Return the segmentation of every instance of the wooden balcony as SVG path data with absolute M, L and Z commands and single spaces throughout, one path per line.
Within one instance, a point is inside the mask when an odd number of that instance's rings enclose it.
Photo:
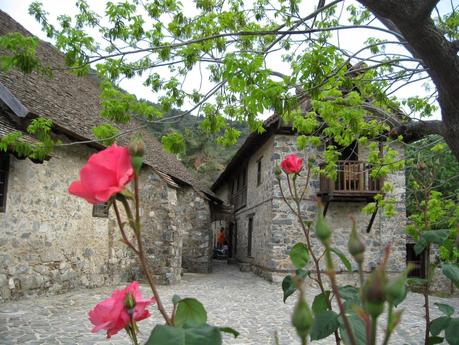
M 233 194 L 231 198 L 231 203 L 234 207 L 234 211 L 236 211 L 246 206 L 247 202 L 247 186 L 243 186 L 240 190 Z
M 337 177 L 335 181 L 323 175 L 320 176 L 320 190 L 318 194 L 325 202 L 330 201 L 370 201 L 374 200 L 374 196 L 379 192 L 382 185 L 382 179 L 375 179 L 370 176 L 371 165 L 367 162 L 361 161 L 337 161 Z

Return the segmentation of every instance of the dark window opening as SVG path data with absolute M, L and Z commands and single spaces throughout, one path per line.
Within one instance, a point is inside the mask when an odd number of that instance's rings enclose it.
M 93 214 L 92 212 L 93 217 L 106 218 L 108 218 L 109 212 L 109 210 L 108 203 L 102 203 L 94 205 L 93 206 Z
M 0 152 L 0 212 L 5 212 L 6 210 L 7 189 L 8 185 L 9 163 L 9 153 L 7 152 L 2 152 L 4 151 Z
M 358 142 L 356 141 L 355 140 L 352 144 L 344 148 L 340 149 L 341 155 L 341 156 L 340 160 L 353 161 L 357 161 L 358 159 Z
M 253 228 L 253 217 L 250 217 L 248 220 L 248 241 L 247 252 L 247 256 L 250 257 L 252 256 L 252 246 Z
M 261 183 L 261 177 L 262 159 L 260 158 L 257 162 L 257 185 L 258 187 Z
M 407 265 L 411 263 L 415 267 L 408 273 L 408 277 L 419 278 L 426 278 L 426 266 L 427 256 L 425 251 L 418 255 L 417 256 L 414 250 L 415 243 L 407 243 L 406 246 L 406 261 Z

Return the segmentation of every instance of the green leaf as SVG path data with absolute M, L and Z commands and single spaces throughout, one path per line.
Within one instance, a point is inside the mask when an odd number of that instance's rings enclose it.
M 446 277 L 447 277 L 452 281 L 456 288 L 459 288 L 459 269 L 455 264 L 445 263 L 442 266 L 442 270 Z
M 412 286 L 422 286 L 426 284 L 427 280 L 423 278 L 417 278 L 409 277 L 411 278 L 407 278 L 407 283 Z
M 322 339 L 327 337 L 331 334 L 338 329 L 339 325 L 340 325 L 338 319 L 338 314 L 331 310 L 328 310 L 323 312 L 316 315 L 310 333 L 311 340 L 317 340 Z
M 404 301 L 407 296 L 408 292 L 408 287 L 405 285 L 404 287 L 403 294 L 393 302 L 395 307 L 396 307 Z
M 352 311 L 348 312 L 347 316 L 350 324 L 351 329 L 356 341 L 356 345 L 366 345 L 367 343 L 366 331 L 364 322 Z M 340 334 L 342 338 L 345 345 L 350 345 L 351 343 L 349 339 L 346 331 L 341 316 L 339 319 L 340 324 L 339 331 L 340 329 Z
M 219 327 L 218 329 L 222 332 L 230 334 L 234 336 L 234 338 L 237 338 L 240 334 L 239 332 L 230 327 Z
M 440 317 L 431 321 L 429 326 L 429 330 L 430 332 L 433 336 L 437 336 L 442 331 L 447 328 L 448 324 L 449 324 L 450 318 L 446 316 L 441 316 L 443 317 Z
M 417 241 L 414 247 L 414 250 L 416 255 L 420 255 L 423 252 L 427 245 L 427 241 L 423 238 L 421 238 L 421 239 Z
M 343 287 L 339 287 L 339 293 L 342 298 L 346 301 L 347 301 L 351 302 L 355 304 L 359 304 L 360 302 L 360 298 L 358 289 L 350 285 L 347 285 Z
M 439 344 L 443 343 L 444 338 L 435 336 L 433 337 L 429 337 L 428 340 L 427 345 L 432 345 Z
M 145 345 L 222 345 L 222 337 L 219 329 L 215 327 L 206 324 L 198 327 L 182 328 L 163 325 L 156 325 Z
M 175 320 L 177 326 L 182 326 L 186 324 L 190 326 L 197 326 L 204 325 L 207 321 L 207 313 L 204 307 L 197 299 L 191 298 L 186 298 L 179 301 L 178 303 Z
M 452 319 L 451 319 L 445 331 L 445 338 L 450 345 L 459 345 L 459 318 L 454 318 Z
M 421 236 L 428 242 L 433 243 L 440 245 L 448 238 L 449 234 L 449 230 L 447 229 L 442 229 L 440 230 L 436 230 L 424 231 Z
M 348 260 L 343 252 L 337 248 L 331 248 L 331 251 L 335 253 L 340 259 L 341 261 L 349 272 L 352 272 L 352 266 L 349 260 Z
M 454 309 L 454 308 L 449 305 L 440 303 L 434 303 L 440 310 L 442 313 L 449 317 L 453 315 L 455 310 Z
M 283 300 L 285 304 L 286 299 L 293 294 L 296 290 L 296 286 L 293 279 L 291 275 L 287 275 L 283 280 L 282 282 L 283 296 Z
M 309 255 L 307 247 L 304 243 L 299 242 L 295 244 L 292 248 L 290 252 L 290 257 L 291 261 L 296 268 L 300 269 L 305 267 L 309 260 Z
M 330 294 L 330 293 L 329 289 L 323 293 L 316 295 L 312 304 L 312 310 L 315 315 L 317 315 L 329 309 L 328 302 Z

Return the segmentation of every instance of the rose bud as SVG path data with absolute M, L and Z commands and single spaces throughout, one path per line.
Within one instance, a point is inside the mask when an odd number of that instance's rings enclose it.
M 144 155 L 145 147 L 144 141 L 141 138 L 137 137 L 132 139 L 128 147 L 130 153 L 132 157 L 137 157 L 137 156 L 141 157 Z
M 391 303 L 399 303 L 403 300 L 406 295 L 407 291 L 406 282 L 406 273 L 402 273 L 401 275 L 394 280 L 390 282 L 386 285 L 384 289 L 387 300 Z
M 311 327 L 313 323 L 313 315 L 307 303 L 302 296 L 301 296 L 296 305 L 292 317 L 292 323 L 296 330 L 299 336 L 303 338 L 306 338 Z
M 384 310 L 385 295 L 384 290 L 385 281 L 384 272 L 380 268 L 376 268 L 376 270 L 372 272 L 369 278 L 363 287 L 364 308 L 368 314 L 375 318 L 379 316 Z
M 332 231 L 331 229 L 325 221 L 323 214 L 322 206 L 321 208 L 319 205 L 318 212 L 319 210 L 318 215 L 316 223 L 315 232 L 316 235 L 319 240 L 324 244 L 329 241 Z
M 364 258 L 365 246 L 364 244 L 359 237 L 358 232 L 357 234 L 355 219 L 351 218 L 353 223 L 351 232 L 348 243 L 348 250 L 349 252 L 354 258 L 357 263 L 360 264 L 363 262 Z

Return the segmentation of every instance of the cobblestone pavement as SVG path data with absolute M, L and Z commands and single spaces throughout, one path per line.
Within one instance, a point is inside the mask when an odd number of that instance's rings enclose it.
M 283 304 L 280 284 L 271 284 L 252 274 L 239 272 L 236 266 L 231 266 L 221 263 L 216 263 L 213 274 L 186 274 L 181 284 L 173 286 L 160 286 L 160 293 L 169 311 L 171 306 L 170 300 L 173 294 L 196 297 L 205 305 L 208 311 L 209 323 L 221 326 L 231 326 L 241 333 L 237 340 L 225 335 L 224 345 L 263 345 L 274 344 L 274 332 L 277 331 L 282 345 L 299 345 L 289 321 L 294 298 Z M 58 296 L 38 297 L 0 305 L 0 345 L 21 344 L 44 344 L 48 345 L 61 344 L 83 345 L 90 344 L 130 344 L 123 332 L 107 340 L 102 332 L 95 334 L 90 333 L 91 326 L 87 318 L 87 312 L 99 301 L 110 295 L 112 288 L 101 288 L 92 290 L 80 290 Z M 423 334 L 422 295 L 410 294 L 402 306 L 405 310 L 402 322 L 392 340 L 392 344 L 420 345 Z M 142 332 L 141 339 L 146 340 L 154 323 L 159 321 L 158 312 L 154 312 L 154 317 L 139 323 Z M 443 299 L 433 297 L 431 302 L 447 303 L 459 310 L 459 298 Z M 318 341 L 317 344 L 333 344 L 333 338 Z M 439 316 L 434 305 L 432 311 L 433 317 Z M 317 291 L 308 290 L 311 298 Z M 143 287 L 144 296 L 149 290 Z

